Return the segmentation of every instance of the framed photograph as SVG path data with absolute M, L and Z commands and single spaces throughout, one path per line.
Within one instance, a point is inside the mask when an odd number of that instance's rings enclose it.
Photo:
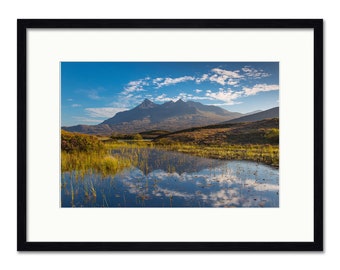
M 25 251 L 323 251 L 323 21 L 319 19 L 286 20 L 282 19 L 252 20 L 130 19 L 122 20 L 92 19 L 86 20 L 18 19 L 18 120 L 18 227 L 17 250 Z

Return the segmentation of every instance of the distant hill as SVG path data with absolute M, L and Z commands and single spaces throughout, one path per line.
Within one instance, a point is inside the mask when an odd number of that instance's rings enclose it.
M 279 107 L 274 107 L 274 108 L 256 113 L 244 116 L 230 120 L 223 122 L 220 124 L 229 123 L 235 123 L 248 122 L 252 122 L 266 119 L 273 118 L 279 118 Z
M 79 125 L 67 127 L 61 127 L 62 130 L 65 130 L 71 132 L 75 132 L 87 134 L 93 134 L 91 135 L 99 134 L 103 134 L 108 135 L 112 133 L 112 130 L 109 125 L 106 125 L 101 124 L 97 125 Z
M 262 112 L 262 110 L 257 110 L 243 114 L 246 116 L 247 115 L 251 115 L 257 113 Z
M 279 144 L 279 118 L 272 118 L 263 120 L 251 122 L 220 124 L 201 127 L 192 128 L 174 132 L 172 133 L 162 135 L 155 139 L 156 142 L 163 142 L 165 143 L 170 142 L 193 143 L 197 145 L 222 145 L 226 143 L 229 144 Z
M 243 116 L 244 114 L 229 111 L 216 106 L 208 105 L 204 105 L 198 102 L 189 101 L 185 102 L 180 99 L 176 102 L 170 101 L 160 105 L 156 104 L 146 98 L 143 102 L 131 110 L 120 112 L 98 125 L 82 125 L 67 127 L 62 127 L 63 130 L 92 134 L 108 134 L 114 132 L 116 132 L 128 134 L 153 130 L 162 130 L 173 131 L 180 130 L 185 128 L 205 125 L 214 124 Z

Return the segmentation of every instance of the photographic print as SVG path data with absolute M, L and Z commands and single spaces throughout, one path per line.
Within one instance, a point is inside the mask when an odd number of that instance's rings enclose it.
M 61 207 L 279 207 L 279 62 L 61 62 Z
M 22 251 L 323 251 L 323 19 L 235 19 L 230 20 L 182 19 L 80 19 L 18 19 L 17 38 L 18 107 L 17 114 L 17 250 Z M 133 230 L 137 223 L 140 230 Z

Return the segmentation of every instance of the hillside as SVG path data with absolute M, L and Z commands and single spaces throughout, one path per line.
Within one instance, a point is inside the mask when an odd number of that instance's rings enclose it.
M 223 122 L 222 124 L 225 123 L 235 123 L 248 122 L 252 122 L 266 119 L 273 118 L 279 118 L 279 107 L 274 107 L 274 108 L 249 115 L 244 116 Z
M 97 134 L 110 135 L 112 132 L 112 130 L 109 125 L 106 125 L 100 124 L 98 125 L 79 125 L 68 127 L 61 127 L 61 129 L 66 131 L 73 132 L 88 134 L 94 135 Z
M 154 141 L 158 142 L 169 143 L 173 142 L 190 143 L 201 145 L 211 145 L 234 144 L 279 144 L 279 118 L 271 118 L 273 119 L 268 119 L 252 122 L 222 124 L 188 129 L 171 133 L 166 135 L 160 136 Z

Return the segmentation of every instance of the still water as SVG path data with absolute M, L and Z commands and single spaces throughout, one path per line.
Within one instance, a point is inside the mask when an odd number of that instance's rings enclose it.
M 231 161 L 210 159 L 174 152 L 146 148 L 138 153 L 138 163 L 113 176 L 103 177 L 98 174 L 85 174 L 84 178 L 78 178 L 76 172 L 63 173 L 61 184 L 61 207 L 68 207 L 279 207 L 279 170 L 269 166 L 247 161 Z M 120 150 L 114 150 L 112 155 L 128 155 L 127 151 L 121 154 Z

